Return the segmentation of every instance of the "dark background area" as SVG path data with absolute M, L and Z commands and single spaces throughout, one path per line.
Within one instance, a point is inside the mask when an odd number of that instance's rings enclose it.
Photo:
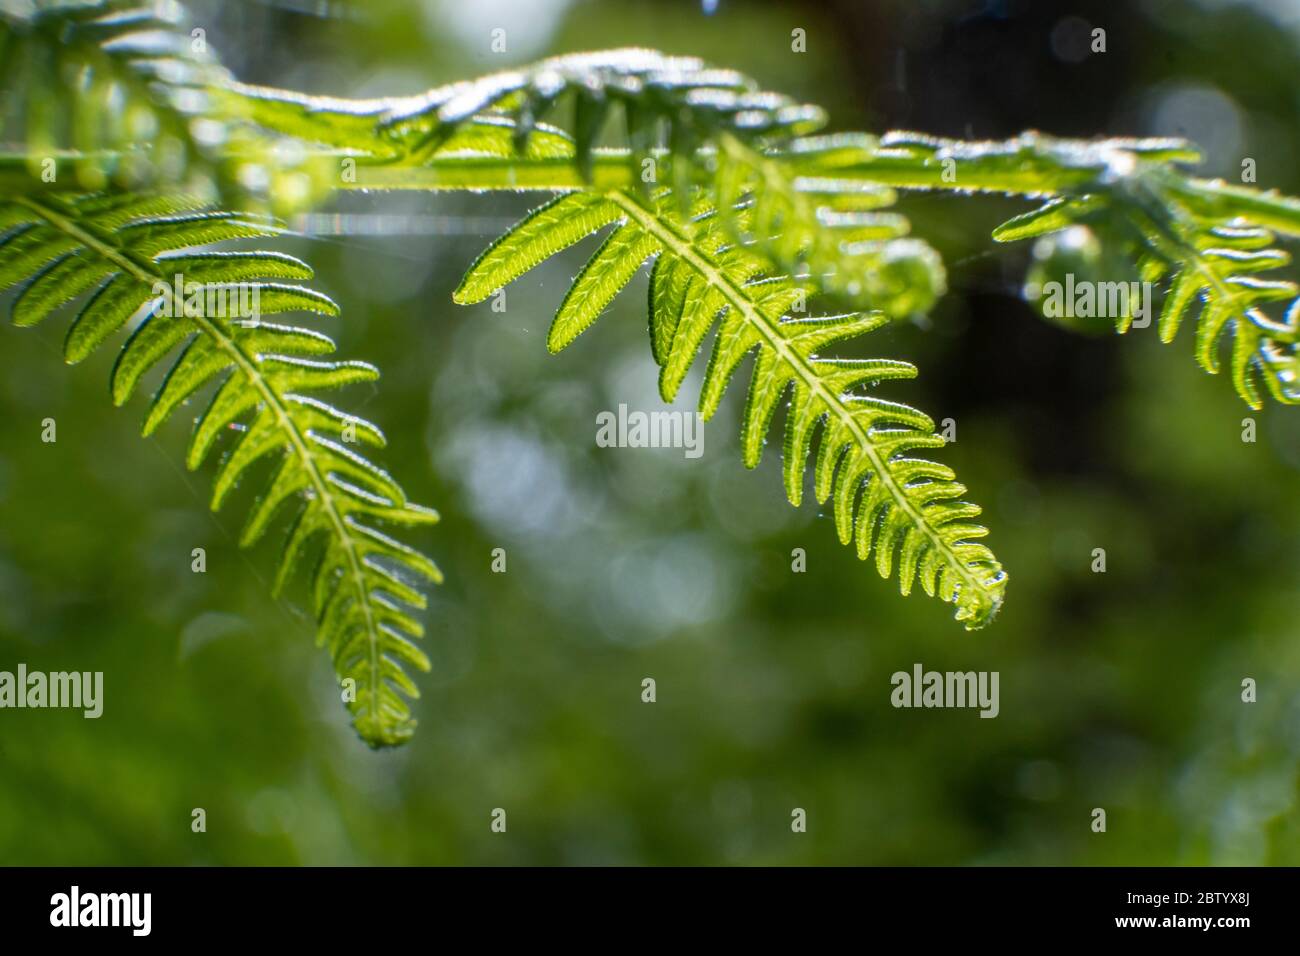
M 1193 362 L 1190 329 L 1164 347 L 1150 330 L 1092 339 L 1044 321 L 1020 295 L 1031 249 L 993 244 L 989 230 L 1027 204 L 999 197 L 916 196 L 901 206 L 948 263 L 950 292 L 927 322 L 874 332 L 861 353 L 915 361 L 922 375 L 886 393 L 957 424 L 957 441 L 941 453 L 985 509 L 991 544 L 1012 575 L 1005 610 L 990 629 L 968 635 L 935 600 L 905 598 L 837 543 L 828 511 L 785 503 L 775 443 L 754 475 L 739 462 L 739 387 L 705 429 L 705 454 L 594 446 L 598 411 L 661 408 L 645 334 L 644 277 L 564 356 L 546 355 L 544 330 L 590 246 L 564 255 L 507 290 L 508 311 L 453 306 L 450 290 L 484 244 L 541 197 L 344 195 L 327 212 L 392 214 L 388 235 L 308 235 L 285 246 L 315 264 L 319 285 L 342 304 L 341 353 L 378 363 L 385 379 L 345 401 L 388 432 L 387 466 L 445 520 L 418 541 L 448 572 L 427 616 L 433 673 L 421 678 L 420 732 L 406 749 L 374 755 L 355 739 L 303 612 L 266 594 L 273 553 L 236 550 L 237 512 L 207 513 L 207 476 L 184 473 L 182 428 L 139 440 L 140 405 L 113 411 L 104 388 L 111 356 L 65 370 L 59 356 L 62 328 L 0 329 L 0 668 L 104 670 L 106 711 L 98 722 L 62 711 L 0 713 L 0 863 L 188 863 L 1037 864 L 1300 863 L 1300 503 L 1300 410 L 1270 406 L 1255 414 Z M 1206 149 L 1205 174 L 1237 179 L 1243 157 L 1256 159 L 1260 185 L 1297 194 L 1300 4 L 1228 2 L 778 3 L 568 2 L 429 2 L 356 4 L 193 3 L 193 17 L 239 79 L 338 95 L 402 94 L 566 51 L 637 45 L 703 57 L 829 109 L 832 127 L 1000 139 L 1030 128 L 1062 135 L 1187 135 Z M 1000 671 L 1001 714 L 891 708 L 889 675 L 919 662 L 928 669 Z M 508 54 L 490 53 L 489 31 L 507 27 Z M 207 548 L 208 573 L 190 573 L 191 548 Z M 39 442 L 44 417 L 58 419 L 58 443 Z M 790 52 L 791 29 L 807 30 L 808 53 Z M 494 807 L 508 811 L 508 833 L 489 831 Z M 808 811 L 808 833 L 790 832 L 794 807 Z M 791 549 L 806 549 L 808 572 L 791 573 Z M 1258 681 L 1258 703 L 1240 701 L 1244 677 Z M 641 703 L 642 678 L 657 680 L 657 703 Z M 490 572 L 492 549 L 506 549 L 508 572 Z M 207 833 L 190 832 L 194 807 L 207 810 Z M 1090 52 L 1091 29 L 1106 30 L 1106 52 Z M 1258 442 L 1240 440 L 1245 417 L 1257 421 Z M 1093 549 L 1106 549 L 1107 573 L 1092 573 Z M 1107 809 L 1107 833 L 1089 829 L 1097 807 Z

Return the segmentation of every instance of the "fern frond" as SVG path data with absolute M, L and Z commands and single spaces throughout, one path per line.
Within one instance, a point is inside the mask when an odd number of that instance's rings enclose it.
M 34 5 L 25 17 L 7 8 L 0 22 L 0 39 L 7 51 L 0 67 L 0 83 L 17 102 L 13 118 L 24 127 L 20 139 L 27 144 L 34 173 L 39 177 L 41 160 L 71 150 L 81 188 L 101 188 L 109 182 L 140 183 L 165 177 L 158 165 L 215 172 L 214 144 L 202 142 L 194 125 L 218 67 L 182 30 L 182 12 L 177 4 L 123 3 L 55 3 Z M 139 143 L 154 143 L 152 150 L 139 148 Z M 105 153 L 120 154 L 106 161 Z
M 1230 374 L 1237 393 L 1253 408 L 1262 408 L 1259 380 L 1279 403 L 1300 404 L 1300 379 L 1296 375 L 1296 351 L 1300 336 L 1300 288 L 1292 281 L 1261 274 L 1290 264 L 1290 253 L 1273 245 L 1273 233 L 1238 220 L 1207 221 L 1186 213 L 1176 204 L 1160 208 L 1160 214 L 1143 221 L 1134 214 L 1135 224 L 1143 229 L 1150 252 L 1150 276 L 1168 275 L 1169 287 L 1158 322 L 1161 341 L 1172 342 L 1183 320 L 1190 317 L 1198 300 L 1200 307 L 1196 320 L 1195 351 L 1197 361 L 1207 372 L 1218 373 L 1220 340 L 1227 333 L 1231 340 Z M 1264 308 L 1277 303 L 1289 303 L 1283 322 L 1272 319 Z
M 1209 373 L 1219 373 L 1221 339 L 1231 339 L 1230 376 L 1237 394 L 1252 408 L 1262 408 L 1260 381 L 1278 402 L 1300 404 L 1300 381 L 1296 373 L 1296 349 L 1300 336 L 1300 287 L 1290 280 L 1266 274 L 1290 265 L 1290 253 L 1276 246 L 1274 233 L 1238 215 L 1228 219 L 1205 215 L 1176 198 L 1165 187 L 1167 171 L 1156 168 L 1131 181 L 1121 202 L 1090 193 L 1077 198 L 1058 198 L 1000 227 L 994 235 L 1000 241 L 1053 232 L 1072 224 L 1090 224 L 1133 251 L 1144 281 L 1166 280 L 1167 288 L 1157 326 L 1162 342 L 1172 342 L 1183 322 L 1195 316 L 1195 354 L 1198 364 Z M 1272 319 L 1265 307 L 1288 303 L 1283 320 Z M 1132 316 L 1117 316 L 1117 331 L 1128 332 Z
M 1137 262 L 1142 279 L 1168 283 L 1158 326 L 1162 341 L 1171 342 L 1184 320 L 1196 313 L 1195 358 L 1207 372 L 1220 371 L 1219 347 L 1225 334 L 1231 339 L 1231 375 L 1236 392 L 1252 408 L 1262 407 L 1259 381 L 1278 402 L 1300 404 L 1300 288 L 1289 280 L 1260 275 L 1290 264 L 1290 254 L 1274 245 L 1277 233 L 1300 237 L 1300 202 L 1256 190 L 1196 180 L 1178 167 L 1201 159 L 1194 146 L 1176 139 L 1061 140 L 1030 133 L 1002 143 L 968 143 L 911 133 L 894 133 L 882 138 L 880 150 L 848 173 L 907 188 L 1003 191 L 1041 199 L 1040 206 L 997 227 L 993 238 L 1003 242 L 1048 235 L 1076 225 L 1090 226 Z M 1118 332 L 1128 331 L 1132 316 L 1116 316 Z M 1287 302 L 1282 319 L 1273 318 L 1266 309 Z
M 911 454 L 945 444 L 929 418 L 913 408 L 860 391 L 864 385 L 916 376 L 916 369 L 904 361 L 828 359 L 819 354 L 826 346 L 864 334 L 889 321 L 883 312 L 803 316 L 796 311 L 811 293 L 808 284 L 775 271 L 767 258 L 734 242 L 710 196 L 700 191 L 689 219 L 677 215 L 678 202 L 664 189 L 650 203 L 624 192 L 565 195 L 539 208 L 488 248 L 470 269 L 454 296 L 459 303 L 476 302 L 556 253 L 609 226 L 614 227 L 579 274 L 560 307 L 548 335 L 548 349 L 558 353 L 589 327 L 649 258 L 655 259 L 650 288 L 651 350 L 661 367 L 660 388 L 665 401 L 673 401 L 707 336 L 715 335 L 698 407 L 705 419 L 713 416 L 734 373 L 748 355 L 756 355 L 741 432 L 745 465 L 757 467 L 771 419 L 783 401 L 787 401 L 783 481 L 791 503 L 798 506 L 815 435 L 814 492 L 820 504 L 832 499 L 838 536 L 864 559 L 874 554 L 877 571 L 887 579 L 897 564 L 900 591 L 909 593 L 918 577 L 925 591 L 957 606 L 956 617 L 972 629 L 986 625 L 1001 605 L 1007 577 L 990 550 L 977 541 L 987 530 L 973 522 L 981 509 L 960 499 L 965 491 L 948 467 Z M 743 229 L 753 228 L 751 208 L 728 212 Z
M 278 253 L 195 250 L 229 240 L 273 236 L 279 229 L 261 218 L 210 209 L 204 202 L 180 196 L 98 195 L 0 199 L 0 289 L 20 286 L 11 311 L 17 325 L 35 325 L 72 300 L 82 299 L 64 343 L 66 361 L 81 362 L 123 327 L 132 329 L 111 374 L 113 403 L 123 405 L 138 390 L 145 375 L 175 355 L 147 410 L 143 431 L 149 435 L 207 386 L 213 394 L 195 420 L 185 463 L 196 470 L 231 431 L 241 435 L 221 457 L 211 503 L 215 511 L 260 462 L 273 469 L 244 526 L 240 540 L 245 547 L 262 539 L 280 515 L 294 513 L 275 574 L 277 594 L 300 567 L 313 560 L 311 601 L 317 622 L 317 642 L 328 649 L 340 680 L 355 681 L 355 694 L 345 695 L 358 734 L 372 746 L 396 745 L 409 737 L 416 724 L 402 695 L 419 696 L 404 666 L 428 670 L 429 660 L 412 641 L 423 633 L 414 613 L 426 606 L 420 583 L 440 581 L 439 571 L 427 557 L 379 530 L 384 526 L 416 527 L 436 522 L 437 513 L 409 502 L 394 479 L 358 451 L 356 445 L 384 446 L 379 428 L 325 403 L 316 394 L 375 379 L 379 372 L 368 363 L 330 359 L 335 347 L 330 337 L 310 329 L 261 321 L 264 316 L 292 313 L 337 314 L 331 299 L 295 281 L 310 279 L 312 270 L 295 258 Z M 213 315 L 230 300 L 255 302 L 255 314 Z

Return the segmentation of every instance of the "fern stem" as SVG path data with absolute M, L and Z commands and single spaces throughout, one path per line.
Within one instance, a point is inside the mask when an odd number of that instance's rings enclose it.
M 376 713 L 380 706 L 379 633 L 370 604 L 363 569 L 353 535 L 338 508 L 328 482 L 324 478 L 302 432 L 293 419 L 280 395 L 257 367 L 255 360 L 214 322 L 206 316 L 187 316 L 201 332 L 210 338 L 232 361 L 274 414 L 311 481 L 312 489 L 325 510 L 329 523 L 347 555 L 350 576 L 357 600 L 364 611 L 369 652 L 371 692 L 368 699 L 369 708 Z M 107 261 L 111 262 L 143 284 L 151 285 L 158 280 L 167 281 L 167 277 L 149 261 L 122 249 L 101 235 L 93 227 L 80 225 L 41 202 L 25 197 L 15 197 L 12 201 L 23 205 L 57 229 L 73 237 Z
M 649 211 L 630 195 L 621 191 L 611 191 L 605 196 L 675 256 L 687 263 L 721 293 L 729 305 L 749 322 L 773 351 L 796 372 L 806 386 L 832 409 L 865 453 L 877 478 L 887 488 L 893 502 L 927 538 L 970 591 L 982 593 L 986 590 L 983 582 L 971 572 L 966 563 L 934 529 L 900 486 L 871 437 L 843 401 L 841 395 L 828 391 L 824 381 L 802 356 L 788 344 L 733 280 L 696 249 L 695 245 L 674 227 Z
M 435 156 L 415 165 L 400 161 L 380 164 L 358 163 L 355 182 L 339 183 L 341 189 L 365 190 L 472 191 L 523 190 L 568 191 L 583 189 L 602 191 L 635 187 L 639 181 L 627 150 L 610 149 L 593 151 L 590 179 L 584 179 L 572 157 L 533 158 L 466 156 Z M 943 167 L 939 162 L 876 156 L 836 170 L 837 175 L 873 184 L 920 190 L 936 189 L 1030 195 L 1056 194 L 1066 187 L 1084 184 L 1091 178 L 1091 172 L 1051 173 L 1043 172 L 1030 179 L 1024 172 L 978 169 L 962 170 L 958 182 L 945 180 Z M 750 155 L 762 156 L 736 139 Z

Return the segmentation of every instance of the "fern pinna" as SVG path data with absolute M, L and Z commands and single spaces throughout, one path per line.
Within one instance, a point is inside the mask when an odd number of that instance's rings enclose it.
M 650 287 L 650 338 L 665 401 L 673 401 L 707 336 L 717 329 L 699 403 L 706 420 L 715 413 L 731 377 L 748 354 L 756 353 L 742 431 L 744 461 L 751 468 L 758 464 L 771 418 L 788 394 L 784 454 L 786 491 L 793 505 L 801 502 L 804 469 L 816 431 L 821 426 L 815 469 L 815 493 L 819 503 L 833 497 L 836 527 L 842 543 L 854 542 L 861 559 L 873 552 L 880 575 L 889 577 L 897 550 L 899 587 L 907 595 L 918 576 L 925 591 L 957 606 L 957 618 L 973 629 L 987 624 L 1002 602 L 1007 576 L 988 548 L 974 540 L 988 532 L 971 521 L 981 509 L 958 499 L 965 491 L 948 467 L 907 454 L 944 445 L 930 418 L 910 407 L 860 392 L 860 386 L 916 376 L 916 367 L 900 361 L 819 358 L 821 348 L 870 332 L 889 320 L 882 312 L 804 316 L 795 312 L 810 294 L 806 284 L 772 272 L 769 261 L 730 241 L 716 209 L 705 206 L 688 219 L 677 219 L 672 198 L 664 194 L 649 208 L 627 193 L 615 192 L 602 197 L 577 192 L 540 207 L 482 254 L 454 294 L 457 302 L 479 302 L 552 255 L 609 225 L 614 227 L 578 275 L 560 307 L 547 338 L 548 349 L 558 353 L 590 326 L 651 256 L 655 261 Z
M 441 574 L 430 559 L 379 529 L 385 525 L 416 527 L 437 521 L 436 512 L 409 502 L 395 480 L 351 446 L 383 447 L 385 439 L 376 425 L 341 411 L 313 395 L 377 378 L 379 372 L 366 362 L 331 360 L 335 345 L 329 337 L 307 328 L 263 322 L 262 316 L 290 313 L 337 314 L 331 299 L 293 281 L 312 278 L 305 263 L 280 253 L 188 251 L 233 240 L 274 236 L 279 229 L 254 217 L 208 209 L 199 201 L 173 196 L 116 196 L 27 198 L 0 204 L 0 289 L 21 285 L 11 309 L 15 324 L 33 326 L 73 299 L 84 298 L 65 339 L 66 361 L 80 362 L 127 324 L 133 326 L 112 370 L 111 395 L 118 406 L 131 399 L 148 372 L 176 355 L 150 402 L 142 430 L 148 436 L 205 386 L 214 386 L 212 397 L 196 419 L 186 460 L 190 469 L 199 467 L 230 431 L 240 435 L 224 449 L 211 500 L 215 511 L 260 461 L 273 461 L 273 470 L 244 525 L 239 543 L 248 547 L 264 537 L 282 511 L 294 512 L 274 580 L 277 593 L 304 562 L 312 558 L 311 592 L 319 643 L 331 653 L 358 734 L 373 746 L 399 744 L 410 736 L 416 724 L 402 695 L 419 696 L 403 666 L 429 670 L 428 658 L 412 641 L 423 633 L 413 612 L 426 606 L 421 582 L 438 582 Z M 215 318 L 210 302 L 255 301 L 257 314 Z M 184 300 L 159 294 L 183 277 Z

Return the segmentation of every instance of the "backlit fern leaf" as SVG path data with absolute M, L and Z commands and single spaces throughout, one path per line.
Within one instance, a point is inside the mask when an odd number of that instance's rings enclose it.
M 1290 280 L 1261 275 L 1290 265 L 1291 254 L 1275 245 L 1274 233 L 1241 217 L 1222 218 L 1198 209 L 1161 188 L 1168 181 L 1162 170 L 1154 169 L 1128 186 L 1136 201 L 1122 205 L 1092 194 L 1069 198 L 1059 197 L 1001 226 L 994 234 L 1000 242 L 1052 233 L 1073 224 L 1092 224 L 1113 238 L 1138 249 L 1137 262 L 1144 281 L 1166 280 L 1167 287 L 1157 328 L 1162 342 L 1172 342 L 1184 321 L 1195 317 L 1195 357 L 1203 369 L 1214 374 L 1220 370 L 1219 349 L 1226 332 L 1231 342 L 1230 370 L 1236 393 L 1253 408 L 1261 408 L 1260 379 L 1276 400 L 1290 404 L 1300 403 L 1300 381 L 1296 367 L 1296 344 L 1300 339 L 1300 287 Z M 1283 321 L 1274 320 L 1264 308 L 1279 303 L 1288 303 Z M 1118 316 L 1118 331 L 1129 331 L 1132 315 Z
M 969 629 L 986 625 L 1001 605 L 1007 577 L 990 550 L 976 540 L 987 532 L 973 521 L 981 509 L 960 499 L 965 492 L 947 466 L 912 456 L 915 451 L 944 445 L 927 415 L 860 390 L 881 381 L 915 377 L 915 367 L 901 361 L 823 358 L 824 347 L 870 332 L 889 320 L 880 312 L 803 317 L 798 311 L 811 292 L 807 284 L 774 271 L 769 259 L 733 241 L 710 199 L 702 192 L 690 218 L 677 217 L 677 200 L 661 192 L 650 204 L 617 190 L 603 196 L 586 193 L 569 194 L 539 208 L 490 246 L 471 267 L 454 296 L 461 303 L 478 302 L 545 259 L 608 226 L 614 227 L 581 271 L 561 304 L 548 335 L 548 349 L 559 352 L 590 326 L 650 257 L 655 259 L 650 288 L 651 346 L 661 367 L 660 388 L 666 402 L 674 399 L 706 338 L 715 336 L 698 407 L 706 420 L 716 412 L 731 377 L 747 355 L 756 354 L 742 429 L 743 457 L 749 468 L 758 465 L 768 427 L 779 405 L 787 403 L 783 481 L 792 504 L 800 504 L 805 471 L 815 438 L 814 491 L 819 503 L 832 499 L 838 536 L 864 559 L 873 554 L 880 576 L 889 578 L 896 564 L 900 588 L 907 595 L 918 578 L 926 592 L 953 603 Z M 751 211 L 729 213 L 748 229 Z
M 1278 402 L 1300 404 L 1300 379 L 1296 373 L 1296 345 L 1300 338 L 1300 287 L 1290 280 L 1258 275 L 1290 264 L 1290 254 L 1274 245 L 1273 233 L 1244 222 L 1227 223 L 1199 222 L 1178 215 L 1149 233 L 1153 277 L 1168 274 L 1169 286 L 1158 323 L 1161 341 L 1171 342 L 1184 319 L 1189 319 L 1199 304 L 1196 320 L 1195 355 L 1200 366 L 1211 373 L 1219 372 L 1219 346 L 1225 332 L 1231 337 L 1230 373 L 1236 391 L 1253 409 L 1263 407 L 1257 381 L 1261 381 Z M 1281 302 L 1289 302 L 1283 322 L 1274 320 L 1263 308 Z
M 200 201 L 178 197 L 113 194 L 0 201 L 0 290 L 18 285 L 11 312 L 17 325 L 33 326 L 67 303 L 84 298 L 65 339 L 65 359 L 81 362 L 121 328 L 133 327 L 111 374 L 112 400 L 121 406 L 138 390 L 146 373 L 175 356 L 148 407 L 143 433 L 150 434 L 207 386 L 213 395 L 196 418 L 186 461 L 196 469 L 232 430 L 241 436 L 225 449 L 217 473 L 211 507 L 217 509 L 260 462 L 273 469 L 244 526 L 240 544 L 248 546 L 263 538 L 279 514 L 294 512 L 274 579 L 277 593 L 306 561 L 314 560 L 310 593 L 319 644 L 328 648 L 340 679 L 355 681 L 354 693 L 345 695 L 358 734 L 372 746 L 395 745 L 410 737 L 415 723 L 402 695 L 419 696 L 404 666 L 428 670 L 428 658 L 411 642 L 423 633 L 414 613 L 426 605 L 421 582 L 438 582 L 440 574 L 430 559 L 380 530 L 385 525 L 413 527 L 436 522 L 435 512 L 411 503 L 394 480 L 355 449 L 358 445 L 384 446 L 380 429 L 319 399 L 316 394 L 375 379 L 379 372 L 367 363 L 331 359 L 335 344 L 327 335 L 304 328 L 261 321 L 264 316 L 297 312 L 337 314 L 331 299 L 295 282 L 312 277 L 306 264 L 280 253 L 195 250 L 230 240 L 270 236 L 279 231 L 262 219 L 209 209 Z M 252 314 L 231 309 L 231 302 L 254 304 Z
M 1274 194 L 1190 178 L 1176 166 L 1199 161 L 1199 152 L 1186 141 L 1166 139 L 1114 139 L 1084 142 L 1027 134 L 1002 143 L 969 143 L 910 133 L 895 133 L 882 138 L 880 150 L 851 173 L 910 188 L 946 188 L 1004 191 L 1039 198 L 1040 206 L 999 226 L 993 237 L 1002 242 L 1048 235 L 1078 224 L 1093 228 L 1107 241 L 1118 244 L 1145 281 L 1165 281 L 1166 293 L 1158 326 L 1162 341 L 1171 342 L 1183 322 L 1196 313 L 1195 355 L 1199 364 L 1212 374 L 1220 370 L 1219 350 L 1225 331 L 1231 336 L 1231 376 L 1237 393 L 1253 408 L 1261 407 L 1260 380 L 1278 402 L 1300 403 L 1300 289 L 1292 281 L 1259 275 L 1290 264 L 1290 254 L 1275 245 L 1277 231 L 1300 236 L 1300 203 Z M 1288 303 L 1281 320 L 1269 315 L 1265 307 Z M 1116 316 L 1118 332 L 1128 331 L 1132 316 Z M 947 162 L 951 176 L 934 175 Z

